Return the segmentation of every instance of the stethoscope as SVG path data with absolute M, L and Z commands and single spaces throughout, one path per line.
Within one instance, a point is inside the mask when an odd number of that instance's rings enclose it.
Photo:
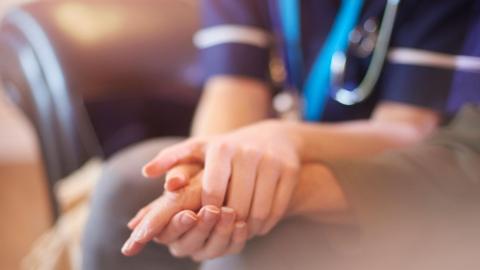
M 372 18 L 368 20 L 360 27 L 355 27 L 363 5 L 363 0 L 343 0 L 335 21 L 322 49 L 313 65 L 310 74 L 303 83 L 301 79 L 302 69 L 302 56 L 300 42 L 300 9 L 299 0 L 279 0 L 280 16 L 285 40 L 285 62 L 287 70 L 287 83 L 289 88 L 303 89 L 304 103 L 304 119 L 317 122 L 321 117 L 327 100 L 329 96 L 341 104 L 351 106 L 363 102 L 372 94 L 380 76 L 384 63 L 386 59 L 400 0 L 387 0 L 380 28 Z M 346 52 L 350 50 L 364 56 L 372 55 L 371 60 L 364 77 L 358 85 L 352 89 L 345 88 L 344 79 L 347 60 Z

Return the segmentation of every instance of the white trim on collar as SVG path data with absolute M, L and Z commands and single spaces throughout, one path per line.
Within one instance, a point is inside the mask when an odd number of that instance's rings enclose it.
M 199 31 L 194 35 L 193 40 L 194 44 L 200 49 L 203 49 L 226 43 L 237 43 L 250 45 L 262 48 L 266 48 L 272 43 L 272 37 L 270 33 L 260 28 L 250 26 L 238 25 L 220 25 L 203 29 Z
M 389 51 L 388 58 L 389 62 L 396 64 L 412 65 L 430 67 L 458 70 L 463 71 L 476 72 L 480 73 L 480 57 L 460 55 L 454 55 L 424 50 L 406 48 L 402 48 L 393 48 Z

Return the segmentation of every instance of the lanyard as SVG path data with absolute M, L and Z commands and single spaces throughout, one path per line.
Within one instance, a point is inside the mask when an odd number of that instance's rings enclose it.
M 286 65 L 288 72 L 288 87 L 292 87 L 303 90 L 304 100 L 304 118 L 308 121 L 317 121 L 321 119 L 326 103 L 329 97 L 330 73 L 330 67 L 333 55 L 339 51 L 345 51 L 348 46 L 349 33 L 354 28 L 360 14 L 363 4 L 363 0 L 342 0 L 340 9 L 330 32 L 322 48 L 318 54 L 310 72 L 304 82 L 302 82 L 303 72 L 303 59 L 301 45 L 301 30 L 300 7 L 300 0 L 279 0 L 279 11 L 284 35 L 286 60 Z

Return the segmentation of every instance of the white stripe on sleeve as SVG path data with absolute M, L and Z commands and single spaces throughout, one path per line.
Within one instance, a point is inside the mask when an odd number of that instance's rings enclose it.
M 262 48 L 266 48 L 272 43 L 272 37 L 270 33 L 260 28 L 250 26 L 238 25 L 220 25 L 202 29 L 195 34 L 193 39 L 194 43 L 199 49 L 203 49 L 226 43 L 237 43 L 250 45 Z
M 424 50 L 406 48 L 402 48 L 393 48 L 389 51 L 388 58 L 389 62 L 395 64 L 415 65 L 420 66 L 441 68 L 480 73 L 480 57 L 460 55 L 454 55 Z

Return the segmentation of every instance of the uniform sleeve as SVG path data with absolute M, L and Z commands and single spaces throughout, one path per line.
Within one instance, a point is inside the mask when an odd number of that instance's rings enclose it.
M 240 1 L 224 0 L 201 0 L 202 28 L 194 37 L 194 41 L 200 52 L 201 61 L 207 77 L 218 75 L 236 75 L 250 77 L 262 80 L 266 80 L 268 76 L 269 53 L 272 42 L 272 38 L 267 0 L 244 0 Z
M 475 1 L 467 0 L 441 0 L 437 1 L 423 0 L 403 0 L 400 5 L 390 45 L 390 50 L 384 70 L 383 79 L 380 83 L 382 90 L 381 99 L 391 101 L 407 103 L 435 110 L 442 113 L 446 112 L 452 91 L 457 91 L 452 86 L 455 71 L 463 68 L 458 61 L 460 54 L 464 53 L 463 48 L 474 19 L 478 13 Z
M 453 81 L 452 88 L 448 101 L 447 107 L 447 111 L 449 114 L 453 114 L 467 102 L 480 104 L 480 8 L 477 10 L 477 18 L 470 31 L 463 50 L 464 56 L 459 60 L 472 68 L 469 70 L 458 70 L 455 74 Z M 480 7 L 480 2 L 479 0 L 478 5 Z
M 391 239 L 395 237 L 402 239 L 426 237 L 424 241 L 445 240 L 448 234 L 467 241 L 472 238 L 471 232 L 480 226 L 480 162 L 480 107 L 466 107 L 451 125 L 439 132 L 427 141 L 404 151 L 394 151 L 371 159 L 330 164 L 352 207 L 357 215 L 359 222 L 369 239 Z

